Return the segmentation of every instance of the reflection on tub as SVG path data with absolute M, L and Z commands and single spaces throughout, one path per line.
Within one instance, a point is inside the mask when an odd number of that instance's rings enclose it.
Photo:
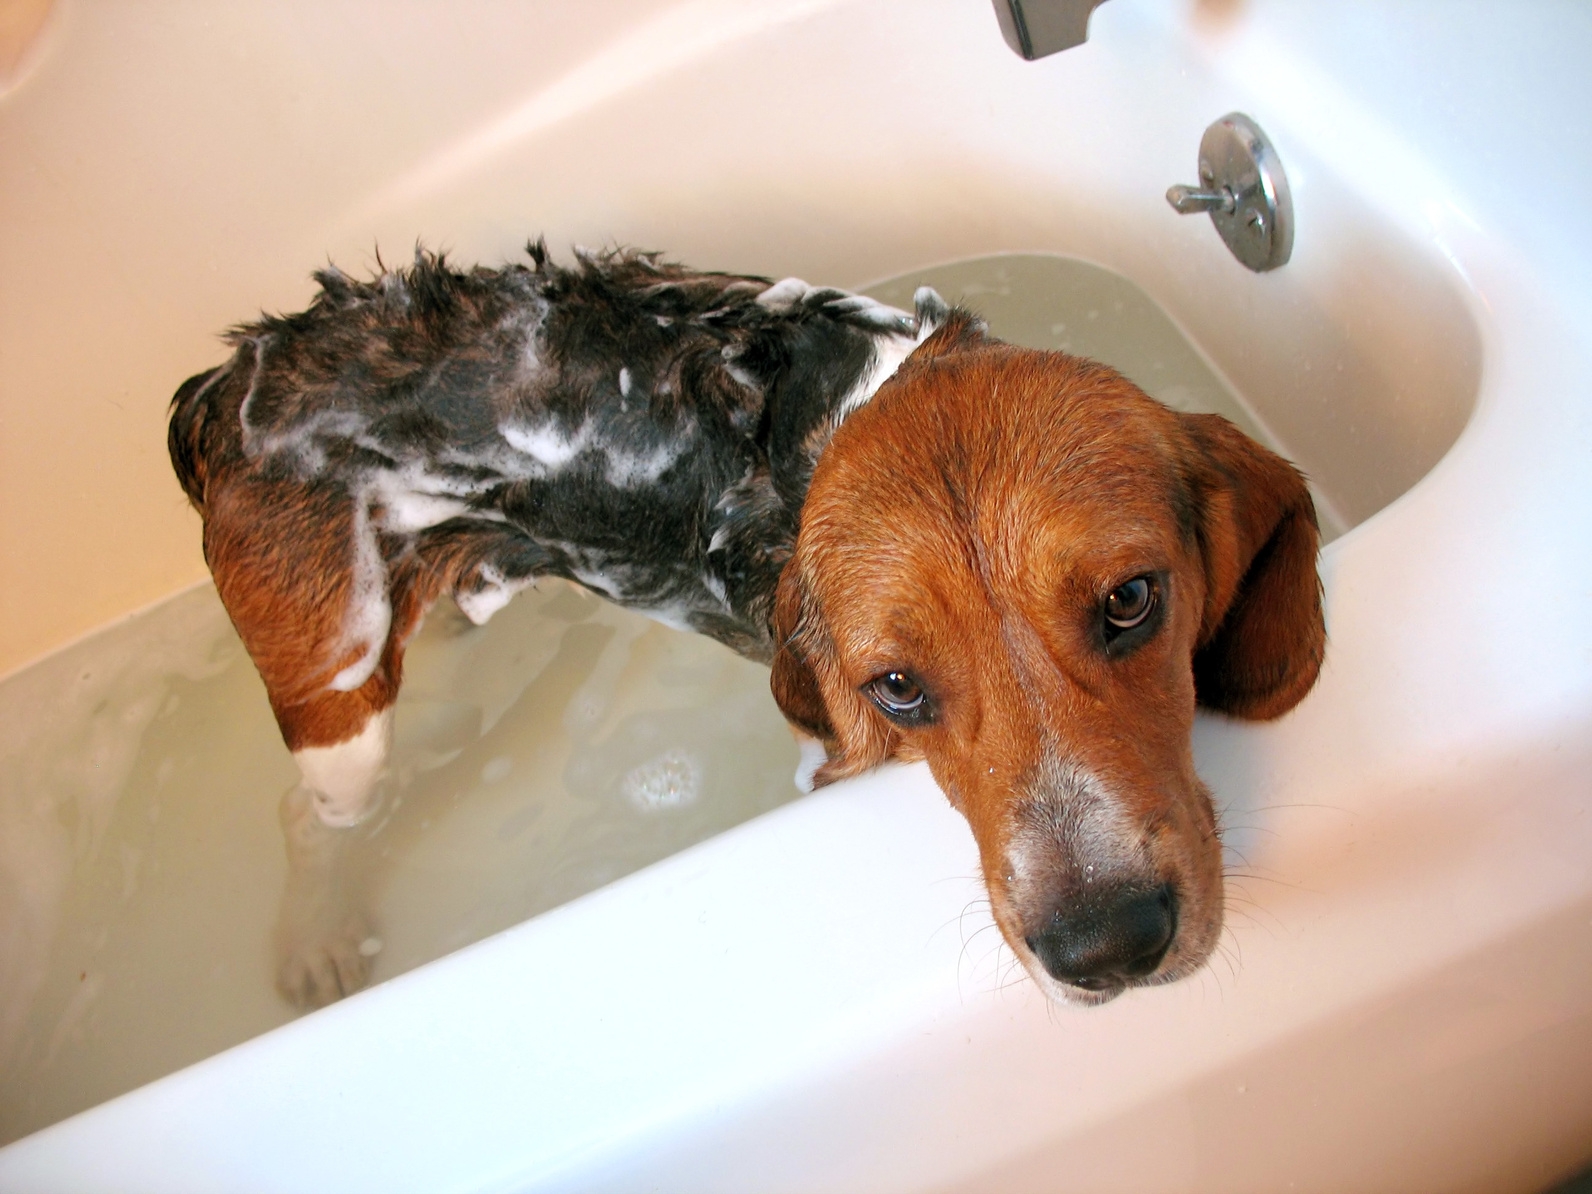
M 269 939 L 285 869 L 276 802 L 297 777 L 250 664 L 210 586 L 191 590 L 0 683 L 0 1142 L 8 1141 L 287 1021 L 293 1015 L 274 993 Z M 710 641 L 655 625 L 561 581 L 547 580 L 478 629 L 444 602 L 410 647 L 396 719 L 392 793 L 382 815 L 356 830 L 374 884 L 376 983 L 554 907 L 793 798 L 797 748 L 767 690 L 767 672 Z M 1004 339 L 1103 359 L 1177 409 L 1219 411 L 1262 440 L 1266 430 L 1141 289 L 1116 274 L 1069 258 L 999 255 L 921 271 L 871 287 L 871 294 L 902 307 L 921 283 L 982 312 Z M 1323 500 L 1323 528 L 1328 537 L 1342 528 Z

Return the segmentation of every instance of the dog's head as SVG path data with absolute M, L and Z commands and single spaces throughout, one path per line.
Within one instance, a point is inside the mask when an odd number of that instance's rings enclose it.
M 829 758 L 814 779 L 821 785 L 892 759 L 924 759 L 976 835 L 995 918 L 1012 949 L 1051 997 L 1096 1004 L 1133 985 L 1168 982 L 1194 971 L 1212 952 L 1222 925 L 1222 857 L 1210 795 L 1194 771 L 1190 736 L 1196 703 L 1244 718 L 1273 718 L 1297 704 L 1315 681 L 1324 648 L 1314 507 L 1299 473 L 1217 416 L 1175 414 L 1108 368 L 1066 355 L 1023 350 L 985 338 L 972 318 L 956 312 L 836 434 L 814 473 L 796 548 L 777 589 L 772 691 L 789 719 L 824 742 Z

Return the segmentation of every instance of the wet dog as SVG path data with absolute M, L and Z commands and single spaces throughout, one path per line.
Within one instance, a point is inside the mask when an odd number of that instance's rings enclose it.
M 308 310 L 234 328 L 230 362 L 187 380 L 174 398 L 168 445 L 180 482 L 204 519 L 204 549 L 221 596 L 258 670 L 304 782 L 283 800 L 291 872 L 279 933 L 280 987 L 296 1003 L 318 1006 L 363 985 L 366 924 L 339 886 L 340 839 L 377 801 L 406 643 L 442 594 L 479 624 L 539 576 L 556 576 L 772 665 L 772 692 L 791 724 L 824 747 L 813 783 L 825 784 L 892 759 L 923 759 L 976 835 L 996 921 L 1017 956 L 1052 998 L 1088 1003 L 1188 974 L 1210 955 L 1222 925 L 1221 850 L 1210 796 L 1194 772 L 1189 740 L 1196 703 L 1247 719 L 1277 717 L 1314 684 L 1324 646 L 1313 504 L 1297 471 L 1217 416 L 1174 414 L 1105 366 L 994 341 L 976 317 L 920 290 L 912 313 L 797 281 L 691 271 L 639 252 L 585 254 L 563 269 L 536 243 L 527 264 L 459 272 L 432 255 L 364 282 L 328 269 Z

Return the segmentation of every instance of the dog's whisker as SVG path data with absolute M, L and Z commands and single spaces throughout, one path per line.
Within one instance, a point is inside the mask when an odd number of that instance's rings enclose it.
M 1224 876 L 1228 882 L 1237 883 L 1259 882 L 1268 883 L 1294 891 L 1309 891 L 1313 889 L 1291 880 L 1258 871 L 1242 870 L 1235 868 L 1225 868 Z
M 1331 811 L 1352 815 L 1351 810 L 1343 806 L 1317 802 L 1295 802 L 1291 803 L 1279 803 L 1251 806 L 1250 811 L 1257 813 L 1273 811 L 1305 809 Z

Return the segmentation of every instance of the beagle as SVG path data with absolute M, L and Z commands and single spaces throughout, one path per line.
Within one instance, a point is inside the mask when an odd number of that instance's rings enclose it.
M 695 272 L 637 252 L 583 253 L 566 269 L 533 243 L 528 264 L 457 271 L 432 254 L 363 282 L 329 268 L 309 309 L 234 328 L 231 361 L 187 380 L 173 399 L 168 448 L 182 486 L 203 517 L 205 556 L 304 779 L 282 802 L 291 869 L 279 926 L 279 988 L 296 1004 L 320 1006 L 364 984 L 368 926 L 340 871 L 345 832 L 378 802 L 405 646 L 430 604 L 446 593 L 478 624 L 540 576 L 556 576 L 772 665 L 772 692 L 792 725 L 824 746 L 816 785 L 853 775 L 888 759 L 923 759 L 974 831 L 996 920 L 1012 950 L 1051 998 L 1085 1004 L 1189 974 L 1210 955 L 1222 925 L 1222 854 L 1210 796 L 1194 771 L 1189 737 L 1196 703 L 1246 719 L 1280 716 L 1311 689 L 1324 651 L 1314 507 L 1299 473 L 1216 415 L 1177 415 L 1101 364 L 1003 344 L 925 287 L 912 314 L 802 281 Z

